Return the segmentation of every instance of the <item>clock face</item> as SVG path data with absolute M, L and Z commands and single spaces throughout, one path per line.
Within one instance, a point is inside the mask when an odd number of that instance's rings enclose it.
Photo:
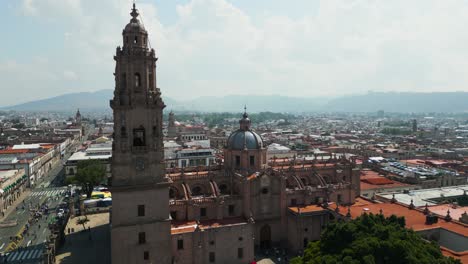
M 145 166 L 145 162 L 143 158 L 138 158 L 136 159 L 135 168 L 140 171 L 144 170 Z

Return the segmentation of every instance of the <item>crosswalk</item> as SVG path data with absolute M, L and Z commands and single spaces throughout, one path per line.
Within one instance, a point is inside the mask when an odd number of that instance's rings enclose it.
M 27 247 L 25 248 L 16 250 L 11 252 L 7 255 L 3 257 L 3 262 L 1 263 L 42 263 L 43 257 L 43 251 L 44 245 L 37 245 L 35 246 Z
M 29 195 L 33 197 L 42 196 L 52 197 L 58 195 L 64 195 L 66 191 L 65 189 L 52 189 L 48 190 L 42 190 L 34 191 Z

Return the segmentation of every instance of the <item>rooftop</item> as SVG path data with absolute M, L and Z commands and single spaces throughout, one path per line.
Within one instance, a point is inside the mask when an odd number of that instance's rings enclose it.
M 108 159 L 112 157 L 112 154 L 100 155 L 87 155 L 87 153 L 85 152 L 76 152 L 66 161 L 77 161 L 95 159 Z
M 357 198 L 356 203 L 349 207 L 343 206 L 340 207 L 340 214 L 345 215 L 348 213 L 348 207 L 352 219 L 356 218 L 365 213 L 382 214 L 386 217 L 393 215 L 396 215 L 400 217 L 404 217 L 406 222 L 406 227 L 417 231 L 421 231 L 441 228 L 460 235 L 466 238 L 468 235 L 468 225 L 457 222 L 452 220 L 448 222 L 440 218 L 437 223 L 430 224 L 426 224 L 426 215 L 420 210 L 414 209 L 412 210 L 402 204 L 396 203 L 377 203 L 361 198 Z M 468 263 L 468 251 L 458 252 L 454 252 L 446 248 L 442 247 L 441 248 L 444 254 L 458 258 L 464 263 Z
M 408 205 L 412 202 L 410 201 L 413 200 L 413 204 L 418 207 L 421 206 L 425 206 L 426 204 L 431 205 L 436 205 L 436 202 L 430 200 L 432 199 L 444 197 L 450 197 L 459 196 L 463 195 L 465 191 L 468 192 L 468 185 L 461 185 L 459 186 L 454 186 L 438 188 L 430 189 L 416 190 L 412 190 L 407 193 L 394 193 L 381 194 L 380 196 L 389 200 L 395 195 L 395 199 L 400 203 Z

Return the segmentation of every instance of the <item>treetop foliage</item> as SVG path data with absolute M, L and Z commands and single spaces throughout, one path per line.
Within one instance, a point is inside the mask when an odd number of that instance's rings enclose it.
M 319 241 L 309 243 L 304 252 L 304 256 L 295 258 L 290 262 L 294 264 L 358 264 L 362 263 L 369 264 L 448 264 L 462 263 L 460 261 L 443 256 L 439 247 L 436 243 L 429 243 L 412 230 L 405 228 L 405 218 L 393 215 L 387 218 L 382 215 L 364 214 L 354 220 L 346 222 L 344 221 L 338 221 L 330 224 L 323 233 Z

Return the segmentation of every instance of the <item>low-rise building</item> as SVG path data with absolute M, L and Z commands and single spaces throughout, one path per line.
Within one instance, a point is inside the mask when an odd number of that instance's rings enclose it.
M 76 152 L 66 161 L 65 166 L 65 172 L 67 177 L 76 175 L 77 171 L 78 163 L 85 160 L 99 160 L 102 164 L 106 166 L 107 177 L 111 177 L 111 164 L 110 166 L 112 155 L 112 144 L 110 141 L 106 143 L 98 143 L 90 144 L 87 149 Z
M 12 205 L 14 201 L 16 201 L 24 191 L 26 189 L 28 180 L 26 175 L 24 169 L 11 169 L 7 170 L 0 170 L 0 205 L 2 216 L 8 207 Z

